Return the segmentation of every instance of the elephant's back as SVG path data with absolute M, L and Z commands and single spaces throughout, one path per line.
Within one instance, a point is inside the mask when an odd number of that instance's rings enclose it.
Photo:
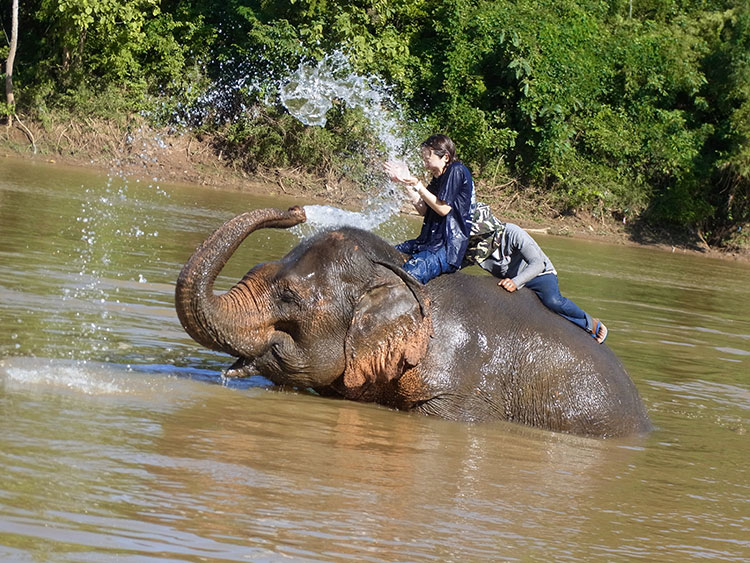
M 438 379 L 442 373 L 458 370 L 468 378 L 468 386 L 449 389 L 448 393 L 465 393 L 472 405 L 469 419 L 498 418 L 556 430 L 601 436 L 640 433 L 650 429 L 648 417 L 638 392 L 619 359 L 606 344 L 598 344 L 587 332 L 546 308 L 532 291 L 525 289 L 510 293 L 497 287 L 497 280 L 490 276 L 477 276 L 458 273 L 437 277 L 427 285 L 433 298 L 434 352 L 429 355 L 434 364 L 431 369 Z

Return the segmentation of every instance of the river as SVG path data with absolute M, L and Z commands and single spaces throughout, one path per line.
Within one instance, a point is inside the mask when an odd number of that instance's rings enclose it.
M 0 157 L 0 560 L 7 561 L 424 561 L 630 561 L 750 561 L 750 264 L 690 255 L 540 235 L 535 237 L 558 267 L 562 292 L 610 327 L 609 345 L 624 363 L 643 398 L 656 429 L 648 436 L 623 440 L 587 439 L 500 423 L 470 425 L 391 411 L 379 406 L 326 399 L 302 391 L 278 390 L 260 376 L 229 383 L 219 376 L 232 359 L 201 348 L 184 333 L 173 310 L 174 283 L 183 263 L 205 236 L 231 216 L 253 207 L 285 207 L 296 202 L 194 186 L 132 180 L 59 166 Z M 264 231 L 252 236 L 227 266 L 216 286 L 224 290 L 256 263 L 279 258 L 298 242 L 296 233 Z M 394 238 L 418 225 L 399 219 L 382 226 L 381 235 Z

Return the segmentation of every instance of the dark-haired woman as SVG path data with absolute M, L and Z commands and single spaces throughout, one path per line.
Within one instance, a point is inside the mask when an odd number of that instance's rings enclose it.
M 423 162 L 426 170 L 431 173 L 432 179 L 426 187 L 404 164 L 389 162 L 383 167 L 391 179 L 408 186 L 410 199 L 418 213 L 424 217 L 421 232 L 416 239 L 408 240 L 396 246 L 398 250 L 411 256 L 402 267 L 424 284 L 442 273 L 454 272 L 460 268 L 465 254 L 471 229 L 471 221 L 475 200 L 473 179 L 467 167 L 456 159 L 456 150 L 453 141 L 445 135 L 433 135 L 423 142 L 420 147 Z

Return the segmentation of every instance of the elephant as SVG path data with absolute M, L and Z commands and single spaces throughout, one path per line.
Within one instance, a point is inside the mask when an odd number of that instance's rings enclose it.
M 297 206 L 287 209 L 259 209 L 240 214 L 224 223 L 197 248 L 178 276 L 175 293 L 176 312 L 184 330 L 200 345 L 238 358 L 224 375 L 233 378 L 259 374 L 278 385 L 309 389 L 322 396 L 377 403 L 390 408 L 470 422 L 501 420 L 553 431 L 602 438 L 647 434 L 652 425 L 638 391 L 614 352 L 571 323 L 548 310 L 530 290 L 522 289 L 512 294 L 499 289 L 491 276 L 456 273 L 444 274 L 423 285 L 402 269 L 405 257 L 384 239 L 369 231 L 347 226 L 326 230 L 302 241 L 280 260 L 257 265 L 224 294 L 214 294 L 213 283 L 232 254 L 251 233 L 262 228 L 289 228 L 306 220 L 304 209 Z

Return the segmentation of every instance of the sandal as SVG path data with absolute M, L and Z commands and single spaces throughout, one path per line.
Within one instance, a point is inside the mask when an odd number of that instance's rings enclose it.
M 600 344 L 604 343 L 608 335 L 608 330 L 606 326 L 598 319 L 592 319 L 592 323 L 595 328 L 591 332 L 591 336 Z

